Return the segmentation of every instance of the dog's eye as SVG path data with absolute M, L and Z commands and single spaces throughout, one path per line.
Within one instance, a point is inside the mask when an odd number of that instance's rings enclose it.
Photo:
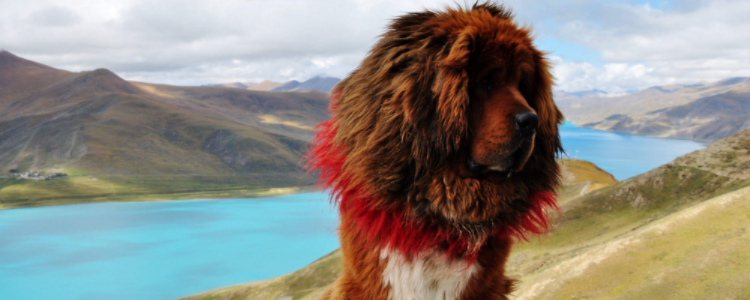
M 531 89 L 531 85 L 529 81 L 525 79 L 524 79 L 519 82 L 519 90 L 525 99 L 530 99 Z
M 478 88 L 483 90 L 490 91 L 492 90 L 493 84 L 492 78 L 489 76 L 484 76 L 478 83 Z

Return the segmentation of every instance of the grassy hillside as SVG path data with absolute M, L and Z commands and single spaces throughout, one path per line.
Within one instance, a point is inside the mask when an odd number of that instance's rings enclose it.
M 592 191 L 614 184 L 618 182 L 612 175 L 601 169 L 592 163 L 586 161 L 569 159 L 563 159 L 559 161 L 563 175 L 563 190 L 559 193 L 558 200 L 558 205 L 563 205 L 570 200 Z
M 750 131 L 744 131 L 714 144 L 706 149 L 688 154 L 650 172 L 573 199 L 562 205 L 561 214 L 548 236 L 530 242 L 517 245 L 509 261 L 509 271 L 522 281 L 516 296 L 520 299 L 614 299 L 620 296 L 624 299 L 641 299 L 628 291 L 638 290 L 642 293 L 650 293 L 641 275 L 646 274 L 657 275 L 668 270 L 661 264 L 641 259 L 648 258 L 658 261 L 676 256 L 685 261 L 692 258 L 685 249 L 714 248 L 716 241 L 708 235 L 685 235 L 685 227 L 662 227 L 671 220 L 695 217 L 695 209 L 729 193 L 750 185 L 750 169 L 743 167 L 750 158 Z M 694 275 L 707 279 L 692 290 L 714 290 L 719 287 L 728 289 L 722 297 L 742 292 L 732 287 L 739 282 L 750 283 L 750 278 L 738 277 L 736 281 L 714 281 L 714 274 L 696 264 L 674 261 L 674 267 L 683 264 L 683 272 L 669 273 L 672 278 L 663 277 L 664 281 L 652 284 L 668 287 L 671 282 L 691 282 Z M 685 294 L 685 289 L 655 291 L 648 299 L 706 299 L 698 294 Z M 734 229 L 724 226 L 731 223 L 705 223 L 699 217 L 688 226 L 703 227 L 714 235 L 731 235 Z M 750 210 L 735 210 L 720 208 L 719 214 L 750 216 Z M 728 248 L 719 260 L 724 260 L 740 254 L 737 248 Z M 623 265 L 631 264 L 626 268 L 601 268 L 604 261 Z M 737 203 L 747 203 L 750 199 L 744 191 L 736 195 Z M 750 268 L 750 261 L 737 259 L 735 267 Z M 609 285 L 608 289 L 595 285 L 591 281 Z M 654 228 L 663 228 L 657 236 L 652 235 Z M 723 264 L 717 263 L 713 268 L 721 268 Z M 567 289 L 567 294 L 559 294 L 563 289 Z
M 292 273 L 279 277 L 264 281 L 219 289 L 183 299 L 188 300 L 267 300 L 286 299 L 283 297 L 291 297 L 295 300 L 307 300 L 318 299 L 322 294 L 327 286 L 333 283 L 340 274 L 342 257 L 340 250 L 336 250 L 305 267 Z
M 307 191 L 314 182 L 314 177 L 296 174 L 268 174 L 248 174 L 243 176 L 231 175 L 187 175 L 183 176 L 173 175 L 143 176 L 105 176 L 75 175 L 62 179 L 46 181 L 19 180 L 12 178 L 0 178 L 0 209 L 86 203 L 120 201 L 145 201 L 168 200 L 266 197 Z M 303 182 L 300 186 L 290 185 L 290 182 Z
M 750 245 L 750 188 L 746 187 L 705 201 L 613 237 L 595 242 L 590 242 L 584 247 L 547 254 L 548 258 L 520 278 L 523 282 L 514 299 L 747 299 L 750 295 L 750 271 L 750 255 L 746 250 Z M 515 259 L 520 259 L 517 253 Z
M 309 146 L 315 124 L 328 119 L 328 94 L 320 92 L 291 92 L 285 93 L 254 91 L 220 87 L 178 87 L 129 82 L 104 69 L 75 73 L 54 69 L 2 52 L 0 56 L 0 134 L 0 178 L 0 199 L 0 207 L 8 208 L 95 201 L 166 199 L 185 197 L 227 197 L 250 196 L 271 188 L 309 186 L 315 181 L 302 170 L 301 157 Z M 63 172 L 70 176 L 50 182 L 9 179 L 12 174 L 26 171 Z
M 274 300 L 284 297 L 291 297 L 295 300 L 302 299 L 308 300 L 317 299 L 325 290 L 327 286 L 334 282 L 340 273 L 341 253 L 337 250 L 306 267 L 290 274 L 262 282 L 253 283 L 220 289 L 184 299 L 199 300 L 238 300 L 243 299 Z M 589 162 L 574 160 L 560 160 L 564 173 L 564 182 L 566 195 L 576 195 L 598 189 L 617 182 L 612 175 L 600 169 Z M 568 199 L 568 196 L 564 196 L 560 198 Z

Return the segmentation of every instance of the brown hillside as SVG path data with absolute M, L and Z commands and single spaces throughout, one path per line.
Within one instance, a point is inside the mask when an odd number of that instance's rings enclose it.
M 708 84 L 678 85 L 652 87 L 624 95 L 611 97 L 601 93 L 558 93 L 555 100 L 569 121 L 599 130 L 622 132 L 652 136 L 689 139 L 701 142 L 713 142 L 750 127 L 750 105 L 750 78 L 731 78 Z
M 76 74 L 65 71 L 56 69 L 18 57 L 9 52 L 2 50 L 0 53 L 0 91 L 0 107 L 4 107 L 21 96 L 26 94 L 30 91 L 46 87 L 58 81 L 74 76 Z
M 51 203 L 60 199 L 75 199 L 70 194 L 56 192 L 65 188 L 38 182 L 5 179 L 10 171 L 17 172 L 35 171 L 68 173 L 69 179 L 59 179 L 60 183 L 79 183 L 76 178 L 91 177 L 100 181 L 85 183 L 94 187 L 83 190 L 70 188 L 70 192 L 103 200 L 108 198 L 106 191 L 124 191 L 117 193 L 164 194 L 181 191 L 197 191 L 214 189 L 218 183 L 222 190 L 310 185 L 315 181 L 302 170 L 302 156 L 308 147 L 316 124 L 328 118 L 328 94 L 320 92 L 301 92 L 285 93 L 254 91 L 222 87 L 182 87 L 129 82 L 106 69 L 77 73 L 61 71 L 2 52 L 0 56 L 0 129 L 0 207 L 28 206 L 37 203 Z M 116 185 L 116 189 L 98 189 L 109 185 Z M 229 191 L 224 197 L 238 194 Z M 92 195 L 85 191 L 98 191 Z
M 601 122 L 585 124 L 585 126 L 601 130 L 628 132 L 636 134 L 688 139 L 704 142 L 712 142 L 731 135 L 736 132 L 750 128 L 750 88 L 737 88 L 729 92 L 702 98 L 684 105 L 676 106 L 650 112 L 642 116 L 628 116 L 619 114 L 610 117 Z

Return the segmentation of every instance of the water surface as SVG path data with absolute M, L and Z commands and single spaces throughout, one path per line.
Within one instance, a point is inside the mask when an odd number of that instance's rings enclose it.
M 673 160 L 678 157 L 696 150 L 706 148 L 703 144 L 687 140 L 669 139 L 639 136 L 623 133 L 604 132 L 576 126 L 569 122 L 560 127 L 560 134 L 567 157 L 590 161 L 611 174 L 618 180 L 626 179 L 641 174 Z
M 28 300 L 49 299 L 171 299 L 229 285 L 275 277 L 295 270 L 338 248 L 336 233 L 337 218 L 328 205 L 326 193 L 307 193 L 281 197 L 212 201 L 181 201 L 87 204 L 0 211 L 0 299 Z

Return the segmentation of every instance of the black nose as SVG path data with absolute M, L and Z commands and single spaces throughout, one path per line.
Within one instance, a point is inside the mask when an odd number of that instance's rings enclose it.
M 539 120 L 537 114 L 531 111 L 526 111 L 518 113 L 515 117 L 516 128 L 522 136 L 526 137 L 530 136 L 534 134 Z

